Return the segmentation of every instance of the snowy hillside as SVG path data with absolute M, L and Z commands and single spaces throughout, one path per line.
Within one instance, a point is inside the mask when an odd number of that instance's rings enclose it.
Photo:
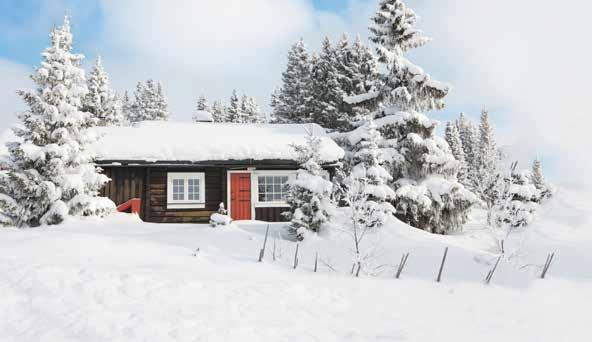
M 452 236 L 435 236 L 392 221 L 382 229 L 376 260 L 376 274 L 357 279 L 349 275 L 351 256 L 348 252 L 349 239 L 337 230 L 320 237 L 308 237 L 300 246 L 298 269 L 292 270 L 295 242 L 277 238 L 269 238 L 264 263 L 257 263 L 257 257 L 263 241 L 265 226 L 254 222 L 246 222 L 223 228 L 212 228 L 206 225 L 172 225 L 143 223 L 131 215 L 118 214 L 103 220 L 71 220 L 64 225 L 39 229 L 0 229 L 0 341 L 377 341 L 474 341 L 476 336 L 482 341 L 585 341 L 589 335 L 589 308 L 592 303 L 592 251 L 591 209 L 586 197 L 562 189 L 554 201 L 542 210 L 542 217 L 523 234 L 516 234 L 507 247 L 513 251 L 521 244 L 518 255 L 508 262 L 502 262 L 490 285 L 483 285 L 483 279 L 496 257 L 488 252 L 492 245 L 477 216 L 470 224 L 466 232 Z M 537 279 L 547 254 L 553 251 L 558 254 L 545 280 Z M 410 252 L 408 264 L 400 280 L 393 279 L 393 272 L 403 252 Z M 450 247 L 441 283 L 434 281 L 445 245 Z M 270 236 L 277 237 L 283 226 L 274 224 Z M 315 252 L 320 258 L 318 274 L 313 272 Z M 277 258 L 273 262 L 273 243 Z

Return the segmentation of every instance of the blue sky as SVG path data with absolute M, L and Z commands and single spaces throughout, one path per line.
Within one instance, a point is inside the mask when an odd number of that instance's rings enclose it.
M 64 14 L 71 14 L 75 39 L 75 50 L 86 55 L 86 69 L 98 54 L 102 55 L 114 88 L 120 92 L 133 88 L 136 81 L 148 78 L 160 79 L 165 84 L 174 120 L 189 120 L 195 99 L 202 93 L 211 99 L 226 99 L 233 89 L 255 96 L 263 107 L 267 106 L 270 92 L 278 85 L 287 49 L 300 36 L 314 50 L 325 35 L 335 40 L 343 32 L 367 36 L 368 20 L 378 0 L 228 0 L 224 2 L 212 0 L 179 0 L 174 2 L 158 0 L 0 0 L 0 108 L 0 130 L 14 122 L 14 112 L 22 108 L 22 103 L 14 94 L 15 88 L 27 86 L 27 76 L 40 60 L 39 54 L 48 45 L 48 33 L 53 25 L 60 24 Z M 431 116 L 442 121 L 456 117 L 462 110 L 476 119 L 482 106 L 489 108 L 502 143 L 514 146 L 516 158 L 526 163 L 536 155 L 544 158 L 551 174 L 581 174 L 557 162 L 563 158 L 579 164 L 591 144 L 572 131 L 580 129 L 587 93 L 580 92 L 592 77 L 589 66 L 592 54 L 580 41 L 587 41 L 587 19 L 584 14 L 592 11 L 592 4 L 575 0 L 566 0 L 571 16 L 558 16 L 546 3 L 552 0 L 495 1 L 475 0 L 407 0 L 421 17 L 419 26 L 435 41 L 413 53 L 410 58 L 440 80 L 451 83 L 454 89 L 448 98 L 448 108 Z M 568 85 L 568 87 L 549 87 L 548 83 Z M 592 171 L 592 162 L 584 162 L 586 169 Z M 566 57 L 571 61 L 553 68 Z M 558 112 L 562 113 L 562 121 L 554 120 Z

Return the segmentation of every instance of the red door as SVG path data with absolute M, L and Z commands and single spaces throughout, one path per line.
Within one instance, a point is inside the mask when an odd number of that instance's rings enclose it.
M 233 173 L 231 176 L 231 217 L 235 220 L 251 220 L 251 175 L 248 173 Z

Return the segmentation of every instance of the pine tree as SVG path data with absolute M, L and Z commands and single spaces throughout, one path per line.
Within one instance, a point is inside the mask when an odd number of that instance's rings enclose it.
M 553 196 L 553 189 L 546 181 L 543 174 L 541 162 L 538 158 L 533 161 L 532 167 L 531 176 L 532 183 L 540 193 L 540 197 L 537 201 L 540 202 Z
M 495 221 L 498 226 L 506 224 L 513 228 L 526 226 L 534 220 L 537 211 L 539 207 L 537 203 L 541 196 L 540 192 L 530 180 L 526 171 L 516 171 L 517 161 L 511 165 L 509 174 L 503 178 L 500 193 L 494 205 Z
M 358 35 L 351 46 L 345 33 L 336 47 L 336 66 L 342 99 L 339 99 L 339 112 L 342 119 L 342 124 L 337 128 L 341 131 L 346 131 L 355 126 L 356 122 L 361 121 L 370 111 L 363 106 L 353 106 L 348 101 L 349 98 L 368 93 L 375 90 L 378 80 L 378 71 L 376 59 L 370 49 L 364 46 Z
M 323 178 L 323 170 L 321 166 L 321 158 L 320 153 L 321 143 L 321 139 L 314 135 L 312 126 L 307 132 L 305 145 L 294 145 L 293 147 L 297 153 L 300 166 L 295 180 L 290 184 L 287 199 L 290 209 L 285 215 L 291 221 L 290 227 L 299 239 L 303 239 L 306 231 L 320 232 L 323 224 L 329 221 L 334 209 L 334 205 L 331 200 L 332 184 L 330 181 Z
M 155 83 L 151 78 L 145 82 L 138 82 L 134 93 L 135 99 L 134 111 L 132 113 L 130 121 L 134 122 L 141 121 L 157 121 L 161 120 L 166 121 L 169 117 L 167 101 L 161 83 Z
M 226 109 L 226 118 L 227 122 L 239 123 L 243 123 L 244 120 L 239 97 L 238 96 L 236 90 L 233 90 L 230 100 L 229 105 Z
M 128 91 L 125 91 L 121 102 L 122 104 L 122 111 L 124 119 L 124 123 L 126 123 L 133 122 L 135 117 L 135 103 L 132 102 L 129 97 Z
M 164 93 L 164 90 L 161 82 L 158 82 L 157 85 L 156 92 L 155 107 L 153 116 L 153 120 L 167 121 L 169 118 L 168 106 L 168 102 Z
M 108 76 L 103 67 L 100 55 L 97 59 L 87 82 L 88 92 L 83 101 L 83 111 L 91 113 L 98 121 L 98 126 L 110 126 L 123 124 L 124 118 L 121 102 L 110 88 Z
M 307 107 L 307 111 L 313 122 L 330 129 L 337 129 L 347 125 L 347 113 L 343 116 L 339 109 L 343 107 L 343 94 L 339 82 L 339 76 L 337 68 L 337 57 L 334 49 L 328 37 L 322 41 L 322 48 L 318 58 L 312 66 L 312 70 Z
M 223 122 L 227 122 L 227 115 L 226 110 L 224 104 L 220 101 L 214 101 L 213 105 L 212 106 L 212 113 L 214 122 L 220 123 Z
M 478 129 L 471 121 L 467 119 L 464 113 L 460 113 L 459 119 L 456 122 L 457 129 L 461 138 L 463 151 L 464 152 L 467 169 L 467 179 L 468 187 L 472 190 L 476 178 L 478 167 L 477 163 L 479 151 L 477 147 L 479 143 L 478 140 Z
M 194 122 L 214 121 L 212 120 L 214 120 L 213 116 L 212 111 L 207 102 L 207 99 L 203 95 L 198 98 L 198 100 L 196 106 L 196 110 L 192 118 Z
M 210 112 L 211 110 L 209 106 L 208 105 L 207 98 L 206 100 L 205 96 L 201 95 L 198 100 L 197 102 L 196 109 L 198 111 L 205 111 Z
M 475 162 L 477 168 L 473 189 L 487 205 L 488 211 L 488 223 L 493 225 L 493 207 L 500 193 L 500 183 L 502 180 L 501 175 L 499 170 L 500 162 L 499 154 L 496 145 L 494 132 L 489 120 L 489 112 L 483 109 L 479 127 L 480 136 L 479 134 L 478 153 Z
M 302 39 L 292 46 L 288 54 L 288 60 L 286 69 L 282 75 L 282 85 L 271 104 L 275 121 L 279 123 L 297 123 L 310 122 L 310 119 L 305 109 L 306 97 L 307 99 L 310 79 L 311 69 L 309 61 L 309 55 Z
M 405 56 L 410 50 L 425 45 L 429 40 L 415 26 L 417 20 L 414 12 L 400 0 L 381 0 L 376 15 L 372 18 L 371 39 L 376 44 L 379 61 L 385 64 L 385 72 L 381 76 L 379 90 L 350 99 L 349 103 L 373 107 L 377 126 L 385 139 L 380 147 L 386 150 L 388 169 L 394 179 L 392 183 L 396 196 L 395 206 L 397 211 L 396 216 L 412 226 L 436 233 L 442 234 L 461 229 L 467 219 L 470 208 L 477 200 L 475 196 L 456 180 L 459 166 L 445 140 L 435 136 L 435 131 L 438 123 L 425 116 L 423 112 L 444 108 L 444 98 L 450 90 L 448 86 L 434 80 L 419 67 L 410 62 Z M 349 136 L 350 143 L 355 143 L 360 127 Z
M 363 129 L 364 131 L 360 139 L 354 148 L 353 161 L 354 165 L 350 174 L 345 181 L 347 189 L 345 198 L 350 207 L 356 206 L 357 216 L 359 221 L 357 223 L 363 226 L 372 228 L 381 226 L 385 223 L 387 219 L 395 213 L 395 208 L 388 202 L 395 199 L 395 193 L 387 184 L 393 179 L 386 169 L 382 166 L 384 161 L 379 145 L 382 138 L 380 133 L 371 117 L 367 117 L 367 122 Z
M 241 112 L 243 113 L 245 120 L 244 118 L 245 123 L 259 123 L 263 122 L 263 114 L 255 99 L 249 96 L 243 95 L 241 102 Z
M 464 151 L 462 146 L 462 142 L 456 125 L 452 122 L 448 122 L 445 131 L 445 138 L 455 159 L 459 162 L 459 167 L 457 175 L 457 180 L 462 184 L 466 186 L 469 185 L 468 178 L 468 167 L 465 158 Z
M 92 141 L 94 134 L 85 128 L 93 127 L 97 120 L 92 114 L 81 111 L 84 96 L 88 93 L 84 71 L 80 66 L 83 55 L 72 53 L 72 43 L 73 37 L 70 30 L 69 18 L 65 17 L 63 25 L 53 29 L 50 35 L 52 45 L 43 52 L 41 65 L 31 77 L 37 88 L 33 91 L 18 91 L 29 109 L 18 115 L 23 124 L 13 131 L 22 141 L 8 143 L 9 157 L 8 170 L 0 174 L 0 218 L 3 224 L 22 226 L 36 226 L 40 224 L 57 224 L 63 221 L 67 215 L 100 215 L 114 210 L 114 203 L 107 199 L 98 196 L 99 189 L 108 181 L 107 177 L 99 173 L 93 162 L 93 156 L 86 148 Z

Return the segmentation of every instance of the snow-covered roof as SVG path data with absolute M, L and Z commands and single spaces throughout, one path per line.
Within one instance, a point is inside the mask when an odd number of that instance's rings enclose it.
M 326 135 L 323 128 L 315 124 L 244 124 L 147 121 L 128 127 L 103 127 L 97 128 L 101 138 L 90 147 L 96 153 L 98 161 L 187 161 L 192 162 L 237 160 L 294 160 L 297 156 L 291 144 L 305 144 L 306 129 L 312 128 L 315 135 L 321 137 L 321 158 L 324 163 L 336 162 L 343 157 L 344 151 L 330 138 Z

